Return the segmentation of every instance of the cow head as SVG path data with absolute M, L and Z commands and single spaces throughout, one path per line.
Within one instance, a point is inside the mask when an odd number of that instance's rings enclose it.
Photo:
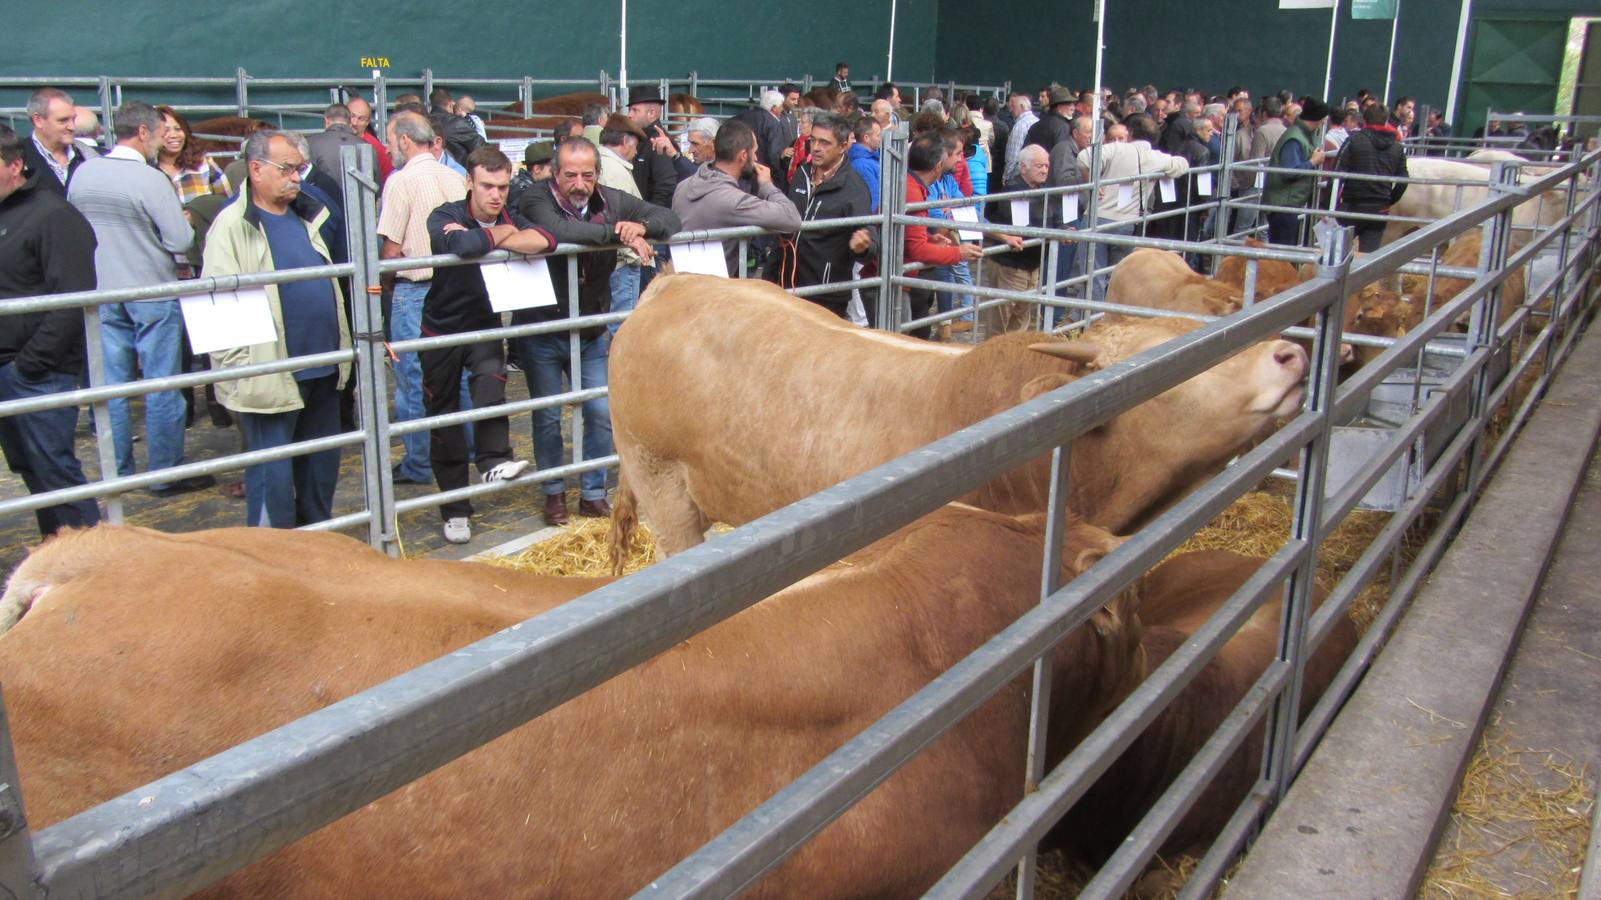
M 1073 456 L 1073 507 L 1089 521 L 1119 533 L 1128 533 L 1216 472 L 1275 424 L 1299 409 L 1309 360 L 1303 348 L 1284 339 L 1258 343 L 1078 438 Z M 1039 351 L 1087 362 L 1088 368 L 1104 368 L 1200 327 L 1198 321 L 1181 318 L 1133 319 L 1110 316 L 1089 330 L 1082 342 L 1056 342 Z M 1048 385 L 1037 378 L 1029 385 L 1037 392 Z M 1098 351 L 1091 358 L 1088 344 Z

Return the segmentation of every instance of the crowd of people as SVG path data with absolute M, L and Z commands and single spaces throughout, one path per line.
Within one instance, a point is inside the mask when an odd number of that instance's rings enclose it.
M 470 97 L 401 95 L 378 131 L 370 102 L 359 96 L 328 106 L 316 134 L 259 127 L 227 165 L 204 153 L 178 111 L 133 100 L 117 110 L 105 146 L 97 142 L 98 119 L 61 90 L 41 88 L 29 99 L 30 136 L 0 124 L 0 236 L 0 299 L 105 288 L 136 288 L 199 277 L 279 271 L 348 261 L 341 152 L 346 145 L 372 148 L 381 185 L 376 218 L 381 257 L 481 256 L 497 248 L 538 255 L 561 243 L 596 248 L 578 255 L 574 287 L 566 264 L 548 267 L 559 304 L 511 313 L 512 325 L 566 320 L 568 289 L 576 290 L 581 317 L 628 311 L 663 265 L 663 241 L 680 231 L 757 225 L 771 234 L 752 241 L 748 255 L 726 245 L 728 272 L 807 289 L 810 301 L 859 324 L 876 324 L 877 292 L 844 284 L 878 272 L 879 229 L 858 222 L 820 230 L 805 224 L 866 217 L 879 212 L 883 136 L 906 120 L 910 130 L 905 196 L 909 203 L 1087 183 L 1141 175 L 1176 179 L 1173 196 L 1157 196 L 1155 181 L 1104 186 L 1093 204 L 1104 231 L 1199 239 L 1221 223 L 1188 208 L 1200 187 L 1192 172 L 1222 159 L 1225 115 L 1236 113 L 1234 158 L 1266 158 L 1273 170 L 1260 186 L 1236 172 L 1236 193 L 1261 186 L 1269 240 L 1300 243 L 1320 167 L 1398 177 L 1406 174 L 1401 138 L 1419 133 L 1411 97 L 1389 109 L 1366 93 L 1334 111 L 1317 98 L 1157 89 L 1150 85 L 1119 95 L 1053 85 L 1003 98 L 926 91 L 913 111 L 892 83 L 859 97 L 841 63 L 822 105 L 804 105 L 800 88 L 787 84 L 731 118 L 697 117 L 670 131 L 655 88 L 634 88 L 620 110 L 596 103 L 525 149 L 519 166 L 492 143 Z M 190 352 L 178 299 L 101 304 L 96 340 L 107 385 L 344 350 L 351 346 L 350 280 L 313 277 L 266 286 L 276 339 L 196 356 Z M 567 331 L 479 342 L 393 357 L 393 419 L 400 421 L 504 404 L 508 371 L 522 370 L 533 397 L 604 386 L 613 324 L 580 328 L 576 373 Z M 969 284 L 1027 293 L 1039 285 L 1043 248 L 1009 233 L 964 240 L 961 213 L 940 207 L 903 233 L 903 259 L 949 290 L 907 290 L 912 317 L 948 316 L 911 334 L 936 341 L 975 327 Z M 353 426 L 349 365 L 332 363 L 217 382 L 206 406 L 215 425 L 237 425 L 243 447 L 258 450 L 330 436 Z M 501 327 L 478 265 L 407 268 L 384 278 L 384 327 L 391 342 Z M 0 317 L 0 400 L 71 391 L 87 383 L 83 316 L 78 308 Z M 515 480 L 531 463 L 514 457 L 505 416 L 405 435 L 393 481 L 465 488 L 473 464 L 484 482 Z M 246 466 L 243 482 L 222 487 L 243 501 L 252 526 L 294 527 L 330 519 L 340 463 L 338 449 Z M 0 416 L 0 443 L 11 466 L 35 494 L 87 483 L 73 443 L 76 408 Z M 181 466 L 197 398 L 172 389 L 143 395 L 147 472 Z M 1070 207 L 1036 196 L 1022 204 L 993 203 L 973 219 L 1049 228 L 1086 227 L 1089 202 Z M 563 464 L 560 406 L 533 411 L 533 463 L 543 471 Z M 1353 213 L 1381 212 L 1401 195 L 1402 183 L 1350 181 L 1338 203 Z M 608 403 L 584 400 L 583 456 L 595 460 L 612 453 Z M 117 475 L 136 471 L 128 399 L 109 401 Z M 41 533 L 98 521 L 95 501 L 79 500 L 39 510 Z M 984 307 L 987 335 L 1031 327 L 1034 305 L 1012 301 Z M 609 516 L 604 469 L 580 475 L 578 516 Z M 445 539 L 470 541 L 472 505 L 464 498 L 440 506 Z M 541 484 L 547 523 L 567 521 L 566 481 L 557 477 Z M 165 497 L 213 486 L 211 475 L 155 482 L 146 490 Z M 1056 281 L 1074 273 L 1081 244 L 1058 244 Z M 1094 243 L 1097 269 L 1129 251 Z M 1228 226 L 1235 232 L 1255 226 L 1256 210 L 1245 207 Z M 1356 223 L 1365 249 L 1378 235 L 1364 219 Z

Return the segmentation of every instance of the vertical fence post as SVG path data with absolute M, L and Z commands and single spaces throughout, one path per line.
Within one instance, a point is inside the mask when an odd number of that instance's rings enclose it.
M 97 400 L 91 404 L 91 414 L 93 418 L 100 471 L 100 479 L 104 481 L 117 477 L 118 473 L 114 436 L 109 413 L 109 400 Z M 84 308 L 86 367 L 91 388 L 104 386 L 106 382 L 105 363 L 100 327 L 99 307 L 91 305 Z M 124 521 L 121 494 L 114 494 L 104 497 L 106 522 L 119 525 Z
M 237 66 L 235 76 L 237 115 L 241 117 L 247 117 L 249 105 L 248 98 L 248 74 L 245 68 Z
M 1230 111 L 1226 115 L 1224 126 L 1221 166 L 1216 187 L 1217 219 L 1214 224 L 1213 239 L 1215 243 L 1224 243 L 1226 237 L 1231 234 L 1231 212 L 1230 199 L 1232 195 L 1232 168 L 1235 161 L 1235 149 L 1238 135 L 1241 124 L 1237 112 Z M 1214 257 L 1214 272 L 1219 259 Z
M 531 118 L 533 115 L 533 99 L 532 95 L 533 87 L 533 81 L 532 76 L 523 76 L 520 90 L 522 103 L 523 118 Z
M 1061 587 L 1061 571 L 1071 457 L 1071 444 L 1056 447 L 1052 453 L 1049 498 L 1042 562 L 1040 599 L 1042 604 Z M 1047 742 L 1053 673 L 1052 648 L 1035 661 L 1033 668 L 1029 734 L 1026 756 L 1025 795 L 1036 791 L 1045 774 Z M 1017 900 L 1031 900 L 1035 893 L 1038 845 L 1030 846 L 1019 862 L 1017 872 Z
M 434 76 L 431 68 L 424 68 L 422 71 L 422 97 L 425 110 L 432 111 L 430 106 L 432 93 L 434 89 Z
M 699 88 L 698 71 L 692 69 L 688 74 L 688 91 L 691 96 L 699 98 Z
M 1054 299 L 1058 291 L 1056 275 L 1061 244 L 1060 241 L 1047 239 L 1044 243 L 1042 255 L 1041 288 L 1042 297 Z M 1048 333 L 1054 331 L 1055 324 L 1059 316 L 1057 307 L 1049 303 L 1042 303 L 1040 321 L 1042 330 Z M 1053 202 L 1059 203 L 1061 195 L 1049 195 L 1043 198 L 1046 208 L 1045 222 L 1049 223 L 1049 210 Z M 977 301 L 975 301 L 975 318 L 974 327 L 977 327 Z
M 1470 392 L 1470 417 L 1488 416 L 1488 398 L 1496 386 L 1492 380 L 1493 360 L 1498 351 L 1499 313 L 1503 289 L 1499 285 L 1473 306 L 1469 328 L 1468 350 L 1470 354 L 1482 347 L 1490 352 L 1485 362 L 1473 377 Z M 1505 267 L 1513 218 L 1513 208 L 1509 207 L 1486 222 L 1486 233 L 1480 257 L 1480 274 L 1498 271 Z M 1467 487 L 1470 500 L 1478 494 L 1485 476 L 1483 453 L 1487 445 L 1482 429 L 1469 449 Z M 1491 199 L 1505 193 L 1516 184 L 1519 172 L 1516 166 L 1503 162 L 1496 162 L 1492 165 L 1489 182 Z
M 99 101 L 101 108 L 103 135 L 114 138 L 114 116 L 115 102 L 111 80 L 109 76 L 100 76 L 98 89 Z
M 362 445 L 365 500 L 369 511 L 368 544 L 393 556 L 399 553 L 390 453 L 388 409 L 384 369 L 385 346 L 376 227 L 377 187 L 373 177 L 375 165 L 371 147 L 363 143 L 341 147 L 341 163 L 349 254 L 354 267 L 351 296 L 357 389 L 355 394 L 359 424 L 363 431 Z
M 893 280 L 900 272 L 903 261 L 903 244 L 893 218 L 896 213 L 904 211 L 908 125 L 901 122 L 891 131 L 883 135 L 880 153 L 880 211 L 883 217 L 880 245 L 880 276 L 882 280 L 878 296 L 877 322 L 879 328 L 898 332 L 901 306 L 898 289 Z
M 380 70 L 374 70 L 372 107 L 373 115 L 372 123 L 377 136 L 381 142 L 386 134 L 388 116 L 387 107 L 387 85 L 385 77 Z
M 580 329 L 574 328 L 569 331 L 569 382 L 574 393 L 583 389 L 581 371 L 582 366 Z M 569 316 L 575 319 L 582 315 L 576 254 L 569 254 L 566 260 L 568 268 L 568 298 Z M 572 408 L 572 458 L 575 465 L 583 460 L 584 415 L 582 403 L 575 403 Z M 583 476 L 579 476 L 580 489 Z
M 36 865 L 31 834 L 25 815 L 12 740 L 3 699 L 0 699 L 0 893 L 9 898 L 32 898 L 42 896 L 35 883 Z
M 1318 311 L 1305 410 L 1321 420 L 1310 441 L 1301 451 L 1291 540 L 1307 542 L 1307 552 L 1289 577 L 1281 610 L 1278 658 L 1289 663 L 1291 675 L 1275 702 L 1266 727 L 1262 775 L 1275 786 L 1275 799 L 1282 801 L 1294 774 L 1294 746 L 1300 709 L 1300 695 L 1307 650 L 1305 646 L 1306 628 L 1312 599 L 1319 546 L 1322 538 L 1321 523 L 1331 426 L 1330 415 L 1340 365 L 1339 350 L 1342 338 L 1343 308 L 1355 229 L 1343 226 L 1332 231 L 1316 277 L 1321 281 L 1332 281 L 1337 288 L 1331 300 Z
M 1097 231 L 1099 201 L 1101 194 L 1103 142 L 1104 138 L 1104 119 L 1096 118 L 1093 123 L 1090 166 L 1091 186 L 1083 214 L 1086 229 L 1093 233 Z M 1086 281 L 1083 295 L 1092 302 L 1097 300 L 1096 257 L 1103 252 L 1109 255 L 1109 251 L 1100 250 L 1103 245 L 1092 242 L 1081 242 L 1080 249 Z M 1008 82 L 1008 96 L 1010 96 L 1010 82 Z
M 802 93 L 805 94 L 810 92 L 813 88 L 814 83 L 813 78 L 809 73 L 803 75 L 802 84 Z

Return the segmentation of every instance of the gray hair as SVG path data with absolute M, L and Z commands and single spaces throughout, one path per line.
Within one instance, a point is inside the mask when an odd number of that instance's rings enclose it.
M 405 137 L 416 145 L 431 146 L 435 138 L 435 134 L 432 126 L 426 117 L 420 114 L 405 111 L 390 118 L 390 125 L 394 130 L 396 137 Z
M 1212 118 L 1213 117 L 1221 118 L 1226 112 L 1226 108 L 1225 104 L 1219 103 L 1210 103 L 1202 108 L 1201 112 L 1204 117 Z
M 693 134 L 699 134 L 709 140 L 714 140 L 720 125 L 716 119 L 709 116 L 704 116 L 691 121 L 686 129 L 686 133 Z
M 812 122 L 814 131 L 820 129 L 827 131 L 839 142 L 843 144 L 849 142 L 852 132 L 849 120 L 842 116 L 821 110 L 817 110 Z
M 43 87 L 34 91 L 30 96 L 25 108 L 29 116 L 47 116 L 50 101 L 61 100 L 72 106 L 74 101 L 65 91 L 51 87 Z
M 816 116 L 823 111 L 815 107 L 801 107 L 794 110 L 798 122 L 809 123 L 813 122 Z
M 136 137 L 141 126 L 147 129 L 154 135 L 162 121 L 162 116 L 154 107 L 141 101 L 129 101 L 116 111 L 114 117 L 114 135 L 119 140 Z
M 270 141 L 275 137 L 289 137 L 286 133 L 270 128 L 263 128 L 252 133 L 245 143 L 243 151 L 247 162 L 267 161 L 269 157 Z M 118 123 L 120 127 L 121 122 L 119 114 Z
M 351 117 L 350 107 L 343 103 L 334 103 L 326 107 L 322 116 L 330 122 L 344 124 L 349 124 Z
M 1030 159 L 1049 162 L 1049 152 L 1045 148 L 1038 144 L 1026 144 L 1019 153 L 1019 161 Z
M 1148 108 L 1146 100 L 1143 94 L 1134 94 L 1125 99 L 1124 104 L 1125 111 L 1129 113 L 1140 113 L 1145 112 Z
M 945 112 L 944 104 L 938 99 L 934 98 L 930 98 L 921 104 L 920 111 L 926 113 L 931 112 L 943 116 Z
M 763 109 L 770 110 L 778 108 L 782 106 L 784 102 L 784 94 L 774 90 L 768 90 L 761 95 L 760 106 Z
M 1202 113 L 1202 108 L 1200 104 L 1194 101 L 1186 100 L 1182 106 L 1183 114 L 1187 117 L 1192 119 L 1197 117 Z

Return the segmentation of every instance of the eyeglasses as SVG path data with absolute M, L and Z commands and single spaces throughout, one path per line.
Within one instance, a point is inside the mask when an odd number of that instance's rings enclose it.
M 292 174 L 297 175 L 303 179 L 309 176 L 313 165 L 309 163 L 303 163 L 298 166 L 263 159 L 258 161 L 264 165 L 273 167 L 286 177 Z

